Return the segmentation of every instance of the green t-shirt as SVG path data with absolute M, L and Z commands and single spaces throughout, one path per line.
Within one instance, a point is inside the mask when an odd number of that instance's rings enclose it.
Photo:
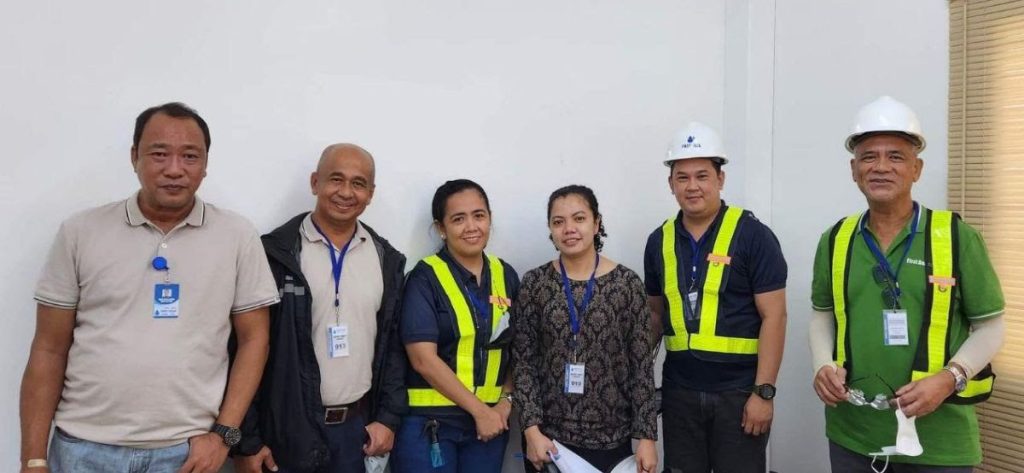
M 863 390 L 868 401 L 881 392 L 891 398 L 893 394 L 879 378 L 896 390 L 909 382 L 924 317 L 924 302 L 927 274 L 925 266 L 926 210 L 922 205 L 916 237 L 898 275 L 901 291 L 900 306 L 908 312 L 909 346 L 886 346 L 884 342 L 883 312 L 883 286 L 875 281 L 872 272 L 876 262 L 859 229 L 854 232 L 850 259 L 847 316 L 851 349 L 849 355 L 853 371 L 848 374 L 852 387 Z M 1002 315 L 1004 308 L 1003 294 L 980 233 L 962 221 L 958 224 L 959 250 L 957 283 L 954 287 L 954 316 L 949 327 L 950 354 L 954 354 L 969 334 L 970 322 Z M 928 415 L 916 419 L 916 428 L 925 453 L 917 457 L 893 456 L 890 461 L 916 464 L 962 466 L 979 464 L 981 460 L 978 426 L 973 406 L 946 404 Z M 831 441 L 857 453 L 867 455 L 895 443 L 897 422 L 893 410 L 879 411 L 869 407 L 841 403 L 835 408 L 826 407 L 826 434 Z M 820 238 L 815 257 L 811 298 L 814 310 L 827 311 L 834 308 L 830 269 L 830 229 Z M 908 223 L 885 252 L 890 265 L 895 272 L 906 245 L 912 222 Z

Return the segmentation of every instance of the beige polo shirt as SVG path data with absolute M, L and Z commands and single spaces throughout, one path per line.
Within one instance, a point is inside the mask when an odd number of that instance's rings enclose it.
M 316 231 L 309 213 L 301 225 L 302 240 L 300 263 L 303 274 L 310 288 L 312 297 L 312 338 L 321 376 L 321 394 L 323 405 L 330 406 L 355 402 L 370 390 L 372 379 L 372 367 L 377 327 L 376 315 L 380 308 L 383 294 L 383 281 L 380 257 L 371 236 L 362 225 L 357 223 L 356 231 L 344 259 L 340 283 L 340 318 L 336 313 L 334 305 L 335 292 L 330 251 L 322 236 Z M 348 357 L 329 358 L 328 331 L 330 326 L 338 323 L 348 325 L 350 348 Z
M 35 298 L 40 304 L 77 311 L 62 395 L 55 416 L 56 426 L 74 436 L 98 443 L 154 449 L 186 441 L 189 437 L 207 432 L 217 417 L 227 381 L 228 367 L 227 343 L 231 329 L 230 315 L 277 303 L 279 295 L 255 227 L 241 216 L 195 199 L 195 206 L 185 220 L 165 235 L 142 215 L 135 194 L 128 199 L 82 212 L 66 220 L 59 230 L 37 286 Z M 178 318 L 154 318 L 155 287 L 166 279 L 180 286 Z M 151 266 L 155 256 L 164 256 L 170 269 L 166 274 Z

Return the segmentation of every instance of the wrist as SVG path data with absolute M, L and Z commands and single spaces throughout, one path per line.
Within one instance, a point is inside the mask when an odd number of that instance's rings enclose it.
M 947 379 L 950 379 L 950 383 L 949 388 L 950 394 L 956 394 L 962 392 L 966 387 L 967 379 L 962 369 L 958 365 L 950 364 L 942 369 Z
M 222 443 L 225 447 L 230 448 L 239 444 L 242 436 L 239 428 L 218 423 L 214 423 L 208 434 L 213 436 Z
M 770 401 L 774 399 L 777 393 L 777 389 L 774 384 L 767 382 L 756 383 L 755 384 L 751 391 L 752 397 L 756 396 L 765 401 Z
M 22 463 L 24 468 L 30 470 L 44 468 L 48 468 L 48 462 L 44 454 L 44 456 L 33 457 L 26 460 Z
M 477 402 L 473 407 L 473 409 L 469 411 L 472 417 L 477 420 L 491 412 L 491 407 L 485 403 L 481 402 Z

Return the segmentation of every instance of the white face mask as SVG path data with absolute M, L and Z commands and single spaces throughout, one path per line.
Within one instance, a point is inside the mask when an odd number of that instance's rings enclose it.
M 386 453 L 381 456 L 366 456 L 364 459 L 364 466 L 367 473 L 383 473 L 388 463 L 389 453 Z
M 919 440 L 915 423 L 916 417 L 909 418 L 905 416 L 897 400 L 897 408 L 895 411 L 897 422 L 897 431 L 895 445 L 883 447 L 880 452 L 872 453 L 872 469 L 877 473 L 882 473 L 887 469 L 888 463 L 888 457 L 892 455 L 913 456 L 920 456 L 923 452 L 923 448 Z M 879 456 L 886 456 L 886 461 L 881 470 L 875 469 L 875 459 Z

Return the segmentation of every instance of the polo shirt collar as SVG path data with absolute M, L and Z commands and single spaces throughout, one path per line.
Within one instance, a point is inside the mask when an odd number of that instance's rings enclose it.
M 721 198 L 721 205 L 719 210 L 711 224 L 705 232 L 706 235 L 711 235 L 715 233 L 720 225 L 724 215 L 728 208 L 726 201 Z M 683 223 L 684 214 L 680 209 L 677 214 L 676 221 L 677 232 L 688 237 L 692 237 L 689 232 L 685 227 Z
M 141 191 L 137 191 L 129 198 L 125 201 L 126 221 L 130 226 L 140 226 L 148 223 L 155 226 L 149 219 L 144 216 L 138 203 L 139 195 Z M 205 221 L 205 203 L 198 195 L 194 195 L 194 204 L 190 212 L 183 221 L 187 225 L 198 227 L 202 226 Z
M 317 230 L 312 221 L 312 211 L 304 218 L 300 227 L 300 232 L 307 241 L 311 243 L 326 243 L 322 235 Z M 360 244 L 369 240 L 371 236 L 361 223 L 357 220 L 356 228 L 351 245 L 349 246 L 349 250 L 351 250 Z
M 928 209 L 915 201 L 918 206 L 919 211 L 917 217 L 917 228 L 915 233 L 923 233 L 925 230 L 925 214 L 927 213 Z M 864 219 L 868 216 L 868 211 L 864 211 L 861 215 L 855 228 L 855 234 L 861 233 L 862 223 Z M 908 235 L 912 226 L 912 222 L 908 220 L 900 234 L 903 236 L 904 232 Z M 898 235 L 896 239 L 900 239 Z
M 464 283 L 471 282 L 475 280 L 475 276 L 455 259 L 447 249 L 446 245 L 438 252 L 438 256 L 452 267 L 458 275 L 459 279 Z M 489 261 L 486 253 L 483 254 L 484 262 L 481 274 L 480 281 L 475 281 L 475 285 L 482 287 L 484 286 L 484 282 L 489 281 L 490 274 Z

